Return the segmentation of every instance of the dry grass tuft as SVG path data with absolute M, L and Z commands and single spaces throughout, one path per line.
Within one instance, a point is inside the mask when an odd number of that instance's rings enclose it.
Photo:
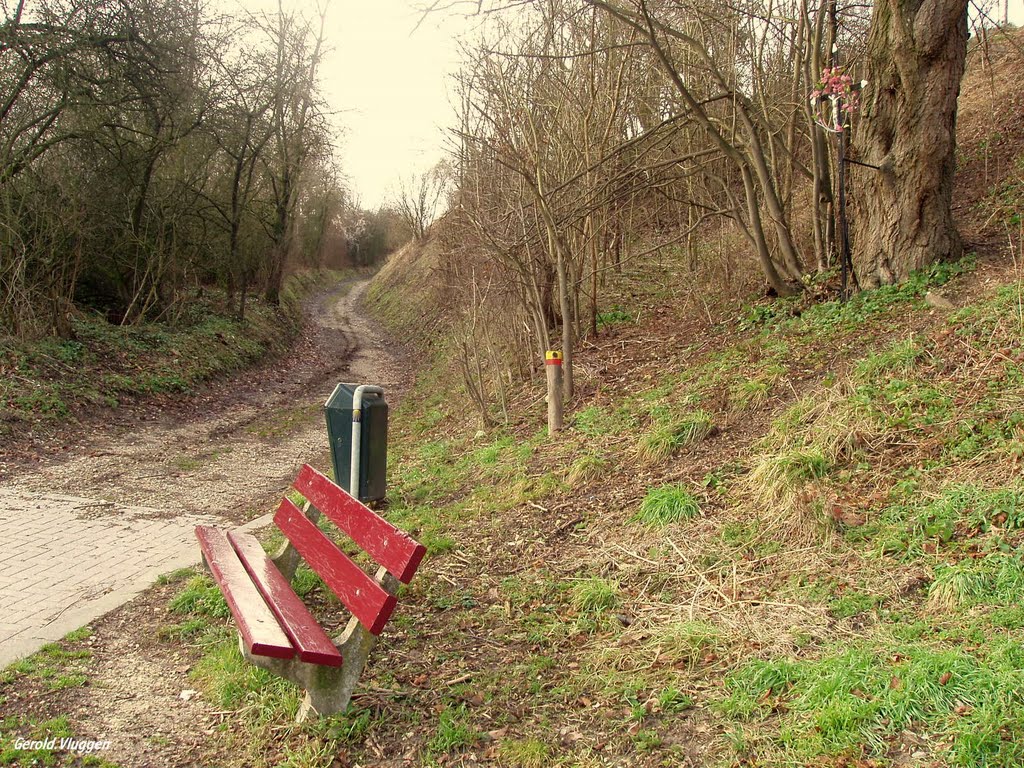
M 609 462 L 604 458 L 591 454 L 587 454 L 576 459 L 569 467 L 565 476 L 565 482 L 573 488 L 597 481 L 606 475 L 609 469 Z
M 781 524 L 805 541 L 819 539 L 827 532 L 826 519 L 808 503 L 808 491 L 813 484 L 823 479 L 837 466 L 852 459 L 860 452 L 879 444 L 885 432 L 861 401 L 856 398 L 850 385 L 838 385 L 816 396 L 801 399 L 779 417 L 762 443 L 762 452 L 754 457 L 752 469 L 743 482 L 742 490 L 756 507 L 756 514 L 770 525 Z
M 667 665 L 675 669 L 684 668 L 691 670 L 703 663 L 710 663 L 726 652 L 729 646 L 728 636 L 725 630 L 712 624 L 698 620 L 682 620 L 671 618 L 666 621 L 643 621 L 635 623 L 616 644 L 602 648 L 596 654 L 596 667 L 601 668 L 610 667 L 621 672 L 634 672 Z
M 643 436 L 638 447 L 638 455 L 641 460 L 655 462 L 664 461 L 681 448 L 702 441 L 712 434 L 714 427 L 711 415 L 701 409 L 669 422 L 661 424 Z

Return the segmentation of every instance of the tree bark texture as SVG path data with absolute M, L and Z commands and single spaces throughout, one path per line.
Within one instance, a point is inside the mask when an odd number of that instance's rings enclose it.
M 851 167 L 854 179 L 852 232 L 854 240 L 854 267 L 862 288 L 900 281 L 913 271 L 940 260 L 959 258 L 963 247 L 952 218 L 951 205 L 955 159 L 955 132 L 957 99 L 964 69 L 968 34 L 967 0 L 876 0 L 869 35 L 868 83 L 861 94 L 863 118 L 855 139 L 856 159 L 879 168 Z

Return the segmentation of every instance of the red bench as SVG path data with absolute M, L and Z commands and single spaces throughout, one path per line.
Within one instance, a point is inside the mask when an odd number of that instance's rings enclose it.
M 306 695 L 298 720 L 312 713 L 326 714 L 344 711 L 376 639 L 394 611 L 399 583 L 409 583 L 425 553 L 425 548 L 306 464 L 292 486 L 307 500 L 302 510 L 287 498 L 282 500 L 273 520 L 289 541 L 273 559 L 266 554 L 258 541 L 249 534 L 202 526 L 195 529 L 206 564 L 223 593 L 238 628 L 242 653 L 248 660 L 305 688 Z M 301 556 L 352 613 L 347 627 L 339 637 L 331 639 L 290 586 Z M 356 564 L 316 525 L 322 513 L 381 566 L 373 577 Z

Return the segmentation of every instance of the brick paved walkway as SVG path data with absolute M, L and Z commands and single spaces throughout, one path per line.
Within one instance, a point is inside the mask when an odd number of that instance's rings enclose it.
M 198 563 L 200 554 L 192 532 L 196 524 L 214 522 L 212 518 L 186 515 L 174 516 L 163 510 L 119 506 L 113 503 L 59 495 L 39 494 L 0 488 L 0 625 L 0 669 L 119 606 L 153 583 L 159 575 Z

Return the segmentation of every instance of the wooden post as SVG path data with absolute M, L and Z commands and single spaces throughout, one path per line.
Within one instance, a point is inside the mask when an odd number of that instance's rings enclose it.
M 563 428 L 563 410 L 562 353 L 557 351 L 547 351 L 545 363 L 547 383 L 548 427 L 549 435 L 559 431 Z

